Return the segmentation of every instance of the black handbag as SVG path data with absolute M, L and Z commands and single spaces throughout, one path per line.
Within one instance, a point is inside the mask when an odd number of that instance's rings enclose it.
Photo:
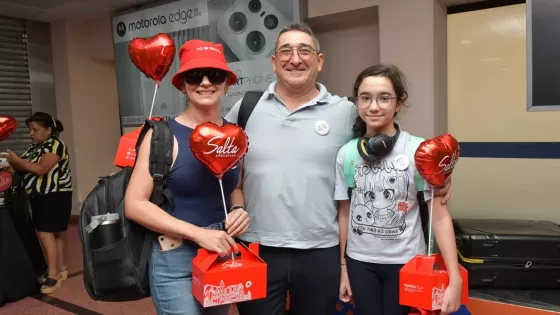
M 33 265 L 33 267 L 36 277 L 40 277 L 47 269 L 46 261 L 34 227 L 32 221 L 29 204 L 28 197 L 23 186 L 23 181 L 24 173 L 13 173 L 12 185 L 8 191 L 6 191 L 6 206 L 19 236 L 28 255 Z
M 14 302 L 39 292 L 40 285 L 34 267 L 34 262 L 22 240 L 20 231 L 16 227 L 16 223 L 13 217 L 21 219 L 17 222 L 20 226 L 26 221 L 25 214 L 22 215 L 13 209 L 14 203 L 14 193 L 17 191 L 10 188 L 2 193 L 5 197 L 5 203 L 0 206 L 0 306 L 7 302 Z M 41 257 L 43 264 L 45 260 Z
M 32 263 L 26 254 L 23 244 L 18 236 L 11 219 L 5 208 L 0 208 L 0 299 L 0 303 L 11 302 L 15 302 L 39 292 L 40 284 L 36 276 L 34 275 Z

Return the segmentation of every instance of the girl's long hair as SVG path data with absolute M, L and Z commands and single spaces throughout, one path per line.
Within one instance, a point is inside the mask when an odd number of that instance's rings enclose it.
M 408 94 L 405 81 L 406 80 L 404 75 L 396 66 L 379 64 L 364 69 L 358 76 L 353 87 L 353 99 L 355 103 L 358 98 L 358 93 L 359 87 L 364 79 L 371 76 L 381 76 L 386 78 L 391 82 L 396 94 L 398 101 L 404 104 L 408 98 Z M 367 126 L 360 116 L 357 116 L 355 124 L 353 126 L 353 137 L 361 137 L 367 132 Z

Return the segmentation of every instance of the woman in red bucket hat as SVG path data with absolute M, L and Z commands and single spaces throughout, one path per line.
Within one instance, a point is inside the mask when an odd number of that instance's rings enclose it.
M 192 276 L 191 262 L 201 247 L 218 253 L 223 256 L 231 249 L 238 253 L 237 246 L 232 238 L 245 232 L 249 223 L 249 217 L 243 208 L 234 207 L 228 216 L 228 224 L 224 226 L 224 216 L 221 192 L 215 177 L 207 168 L 194 157 L 189 145 L 189 138 L 194 128 L 200 123 L 211 122 L 221 125 L 229 123 L 220 116 L 220 102 L 229 86 L 237 82 L 237 77 L 226 64 L 222 45 L 200 40 L 190 40 L 182 46 L 179 53 L 181 64 L 179 71 L 172 78 L 172 84 L 188 98 L 188 108 L 181 114 L 168 122 L 173 131 L 176 143 L 173 154 L 173 162 L 167 182 L 175 204 L 173 210 L 168 207 L 164 211 L 149 201 L 153 186 L 153 182 L 149 172 L 149 147 L 151 136 L 151 130 L 147 134 L 141 145 L 125 198 L 125 210 L 128 218 L 156 232 L 158 236 L 152 247 L 149 262 L 149 275 L 151 295 L 158 314 L 205 314 L 228 315 L 229 305 L 212 307 L 203 309 L 191 294 Z M 222 180 L 225 196 L 230 195 L 239 185 L 240 166 L 225 173 Z

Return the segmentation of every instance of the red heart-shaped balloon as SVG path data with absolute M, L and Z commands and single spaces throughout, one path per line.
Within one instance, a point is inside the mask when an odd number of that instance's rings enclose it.
M 248 139 L 242 128 L 234 124 L 227 124 L 220 127 L 213 123 L 208 122 L 199 125 L 195 128 L 190 137 L 190 147 L 195 157 L 202 163 L 207 166 L 214 175 L 221 179 L 224 173 L 236 165 L 239 161 L 248 151 Z
M 0 192 L 2 192 L 6 190 L 11 186 L 12 182 L 12 176 L 9 172 L 5 171 L 0 171 Z
M 425 180 L 433 186 L 442 186 L 447 178 L 452 172 L 459 158 L 460 149 L 457 140 L 449 134 L 441 134 L 443 135 L 430 139 L 424 141 L 420 144 L 415 153 L 415 164 L 418 171 Z
M 14 117 L 10 116 L 0 116 L 0 141 L 2 141 L 6 139 L 16 131 L 18 125 L 17 121 Z
M 148 39 L 134 38 L 129 44 L 129 55 L 132 62 L 148 77 L 152 78 L 159 85 L 168 72 L 173 62 L 176 50 L 173 40 L 166 33 L 160 33 Z

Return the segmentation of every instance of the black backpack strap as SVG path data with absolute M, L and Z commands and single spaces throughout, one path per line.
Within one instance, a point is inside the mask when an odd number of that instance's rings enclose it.
M 245 129 L 248 120 L 253 110 L 264 92 L 262 91 L 247 91 L 244 96 L 241 103 L 238 114 L 237 125 L 244 129 Z
M 418 193 L 417 191 L 417 197 L 419 206 L 419 210 L 422 228 L 423 233 L 425 238 L 425 242 L 427 246 L 428 245 L 429 239 L 429 208 L 426 202 L 425 203 L 424 195 L 423 191 L 419 191 Z
M 161 208 L 165 208 L 166 201 L 172 209 L 174 207 L 174 203 L 167 185 L 168 174 L 171 168 L 173 160 L 173 150 L 174 142 L 173 133 L 167 122 L 161 122 L 151 121 L 153 132 L 151 140 L 151 145 L 149 169 L 154 181 L 154 189 L 152 195 L 151 201 Z
M 151 198 L 152 202 L 161 208 L 165 207 L 166 201 L 172 209 L 174 206 L 173 198 L 167 186 L 168 174 L 171 168 L 173 157 L 174 138 L 172 130 L 166 121 L 160 121 L 146 120 L 137 142 L 136 149 L 138 151 L 147 131 L 153 129 L 150 147 L 149 166 L 149 171 L 153 179 L 154 186 Z M 147 263 L 154 234 L 148 231 L 145 236 L 142 250 L 139 261 L 140 275 L 147 276 L 146 270 Z
M 149 166 L 149 171 L 154 181 L 154 189 L 151 198 L 152 202 L 162 208 L 164 207 L 166 201 L 172 209 L 174 204 L 171 194 L 167 187 L 167 179 L 173 160 L 173 152 L 174 142 L 173 131 L 166 121 L 162 121 L 146 120 L 140 133 L 136 146 L 136 152 L 139 152 L 140 146 L 147 132 L 151 129 L 153 129 L 150 147 Z

